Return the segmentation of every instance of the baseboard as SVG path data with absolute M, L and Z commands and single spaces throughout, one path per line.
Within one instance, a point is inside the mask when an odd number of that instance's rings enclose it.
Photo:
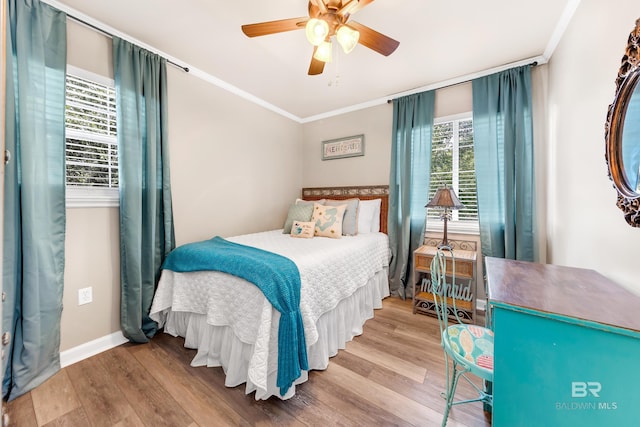
M 110 349 L 127 342 L 128 341 L 120 331 L 112 334 L 102 337 L 73 348 L 64 351 L 60 353 L 60 357 L 61 367 L 63 368 L 102 352 Z

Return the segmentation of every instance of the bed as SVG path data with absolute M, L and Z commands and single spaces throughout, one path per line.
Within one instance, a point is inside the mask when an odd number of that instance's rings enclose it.
M 255 392 L 255 400 L 267 399 L 272 396 L 289 400 L 295 393 L 295 386 L 308 380 L 308 370 L 326 370 L 330 359 L 354 337 L 361 334 L 364 322 L 373 317 L 374 309 L 382 308 L 382 300 L 389 295 L 388 282 L 389 247 L 386 231 L 388 204 L 388 186 L 303 188 L 302 199 L 306 201 L 332 200 L 345 201 L 358 199 L 362 207 L 380 204 L 370 221 L 371 229 L 365 230 L 369 223 L 357 221 L 362 232 L 337 238 L 315 237 L 307 239 L 293 238 L 281 229 L 225 238 L 231 244 L 246 245 L 286 257 L 294 263 L 299 271 L 299 308 L 308 365 L 286 390 L 277 386 L 280 313 L 257 286 L 239 277 L 219 271 L 197 271 L 181 272 L 163 269 L 149 315 L 170 335 L 184 337 L 185 347 L 197 350 L 191 366 L 223 367 L 225 374 L 225 386 L 234 387 L 244 384 L 247 395 Z

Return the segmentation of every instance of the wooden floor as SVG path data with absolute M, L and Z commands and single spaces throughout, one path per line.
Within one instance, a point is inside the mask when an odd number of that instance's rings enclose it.
M 295 397 L 285 401 L 273 397 L 266 401 L 255 401 L 254 395 L 245 395 L 244 386 L 225 388 L 222 368 L 190 367 L 189 363 L 196 351 L 183 348 L 184 340 L 160 333 L 148 344 L 125 344 L 67 367 L 36 389 L 8 403 L 7 409 L 13 426 L 262 426 L 437 426 L 441 424 L 444 402 L 439 393 L 444 389 L 444 364 L 436 318 L 411 313 L 411 302 L 387 297 L 383 309 L 376 311 L 375 318 L 366 322 L 363 334 L 352 341 L 332 359 L 327 370 L 310 372 L 308 382 L 297 386 Z M 453 407 L 448 426 L 490 426 L 490 417 L 483 412 L 481 404 L 473 403 Z M 471 387 L 461 381 L 456 397 L 472 397 Z

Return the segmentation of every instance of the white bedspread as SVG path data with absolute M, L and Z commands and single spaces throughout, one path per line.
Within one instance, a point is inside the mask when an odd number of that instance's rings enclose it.
M 279 314 L 255 285 L 224 273 L 207 271 L 202 272 L 180 273 L 163 270 L 150 313 L 151 317 L 163 327 L 170 312 L 187 312 L 206 316 L 206 324 L 214 326 L 228 326 L 241 342 L 252 345 L 247 374 L 248 380 L 258 389 L 267 390 L 268 375 L 277 367 L 277 329 Z M 293 238 L 279 230 L 232 237 L 227 240 L 256 247 L 288 257 L 297 264 L 301 278 L 301 311 L 304 325 L 307 349 L 318 341 L 318 321 L 322 315 L 336 308 L 341 300 L 349 297 L 388 267 L 389 258 L 388 237 L 380 232 L 353 236 L 344 236 L 340 239 L 317 237 L 311 239 Z M 172 331 L 164 331 L 176 335 L 185 331 Z

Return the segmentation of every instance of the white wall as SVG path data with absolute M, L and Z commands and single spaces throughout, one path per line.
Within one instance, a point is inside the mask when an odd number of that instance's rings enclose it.
M 302 161 L 303 167 L 303 187 L 374 185 L 388 184 L 390 166 L 389 161 L 391 142 L 392 104 L 386 104 L 304 124 Z M 356 135 L 364 134 L 365 142 L 364 156 L 328 160 L 322 161 L 321 141 Z
M 289 204 L 299 193 L 302 186 L 302 125 L 285 118 L 218 88 L 172 66 L 168 66 L 170 162 L 175 228 L 177 244 L 210 238 L 216 235 L 226 236 L 282 227 Z M 117 208 L 68 208 L 67 214 L 65 284 L 61 328 L 61 352 L 120 331 L 119 221 Z M 111 39 L 70 21 L 68 27 L 68 63 L 103 76 L 112 77 Z M 78 288 L 93 287 L 93 303 L 81 306 L 77 304 Z
M 593 269 L 640 294 L 640 265 L 637 255 L 640 243 L 640 229 L 630 227 L 625 221 L 620 210 L 616 206 L 616 193 L 608 177 L 604 154 L 605 150 L 604 129 L 608 105 L 613 101 L 616 77 L 626 46 L 628 36 L 640 14 L 640 3 L 636 0 L 618 0 L 614 3 L 595 0 L 582 1 L 549 64 L 548 142 L 549 180 L 547 199 L 548 225 L 548 254 L 550 263 Z
M 290 201 L 299 196 L 302 185 L 302 125 L 260 107 L 179 70 L 175 69 L 169 72 L 169 120 L 172 190 L 177 244 L 211 238 L 216 235 L 227 236 L 283 227 Z

